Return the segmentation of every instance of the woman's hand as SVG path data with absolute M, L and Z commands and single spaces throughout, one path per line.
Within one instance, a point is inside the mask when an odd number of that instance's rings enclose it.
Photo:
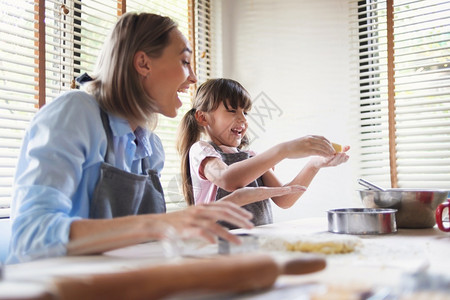
M 217 236 L 236 244 L 240 243 L 239 239 L 225 228 L 218 224 L 217 221 L 224 221 L 240 227 L 249 229 L 254 226 L 250 221 L 254 215 L 239 206 L 274 197 L 299 192 L 307 189 L 297 185 L 292 186 L 278 187 L 247 187 L 241 188 L 226 196 L 219 201 L 209 204 L 190 206 L 185 210 L 164 215 L 163 216 L 168 225 L 174 228 L 181 238 L 202 237 L 211 242 L 215 242 Z
M 201 237 L 213 243 L 216 242 L 217 236 L 236 244 L 240 244 L 240 240 L 234 235 L 228 232 L 228 229 L 218 224 L 217 221 L 225 221 L 239 227 L 250 229 L 254 226 L 250 221 L 253 216 L 250 212 L 229 201 L 219 201 L 214 203 L 191 206 L 184 210 L 166 214 L 161 216 L 162 221 L 174 229 L 180 238 L 186 238 Z M 231 193 L 228 197 L 232 195 Z
M 253 217 L 251 213 L 231 202 L 224 202 L 220 201 L 209 204 L 194 206 L 190 206 L 186 209 L 166 214 L 148 214 L 128 216 L 110 219 L 83 219 L 74 221 L 71 226 L 70 241 L 67 247 L 67 254 L 72 255 L 92 254 L 99 253 L 152 240 L 170 239 L 177 238 L 183 239 L 201 237 L 213 243 L 220 237 L 234 243 L 239 244 L 240 240 L 216 222 L 220 220 L 228 222 L 240 227 L 249 229 L 254 226 L 250 221 Z

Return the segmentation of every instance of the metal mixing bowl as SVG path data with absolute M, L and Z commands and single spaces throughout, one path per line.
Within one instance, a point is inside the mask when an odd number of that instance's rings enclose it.
M 367 234 L 382 234 L 393 233 L 397 231 L 395 216 L 396 209 L 382 209 L 360 208 L 346 208 L 342 209 L 334 209 L 328 211 L 328 231 L 335 233 L 364 235 Z
M 358 190 L 363 204 L 367 208 L 388 208 L 397 209 L 396 217 L 397 227 L 400 228 L 430 228 L 436 225 L 435 214 L 436 207 L 446 200 L 448 195 L 449 190 L 435 189 L 405 189 L 396 188 L 392 189 L 386 189 L 385 191 L 365 190 Z

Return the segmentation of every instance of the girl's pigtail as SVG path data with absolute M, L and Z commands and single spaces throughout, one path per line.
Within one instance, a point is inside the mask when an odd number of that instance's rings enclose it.
M 201 132 L 201 128 L 198 124 L 196 120 L 195 115 L 196 109 L 192 107 L 184 116 L 181 121 L 178 132 L 177 147 L 178 152 L 181 157 L 181 166 L 182 182 L 183 194 L 188 205 L 194 205 L 194 197 L 193 192 L 192 181 L 190 171 L 189 152 L 192 145 L 197 142 L 200 138 Z

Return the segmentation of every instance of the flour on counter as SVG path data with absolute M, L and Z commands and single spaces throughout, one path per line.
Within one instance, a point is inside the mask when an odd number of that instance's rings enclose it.
M 327 263 L 336 265 L 359 266 L 383 268 L 393 267 L 401 269 L 407 272 L 412 272 L 428 268 L 428 253 L 429 251 L 427 243 L 421 244 L 415 243 L 407 238 L 402 239 L 402 243 L 394 244 L 388 241 L 396 235 L 384 236 L 382 240 L 377 236 L 364 236 L 337 234 L 325 232 L 311 234 L 293 234 L 259 235 L 259 247 L 261 251 L 277 252 L 277 254 L 299 252 L 307 252 L 327 255 Z

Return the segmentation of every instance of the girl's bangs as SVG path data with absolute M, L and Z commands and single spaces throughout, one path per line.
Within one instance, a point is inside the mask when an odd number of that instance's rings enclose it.
M 251 99 L 247 91 L 239 84 L 233 82 L 229 82 L 229 87 L 224 90 L 220 97 L 222 98 L 222 102 L 227 109 L 230 105 L 234 109 L 241 108 L 248 112 L 251 109 L 252 105 Z

